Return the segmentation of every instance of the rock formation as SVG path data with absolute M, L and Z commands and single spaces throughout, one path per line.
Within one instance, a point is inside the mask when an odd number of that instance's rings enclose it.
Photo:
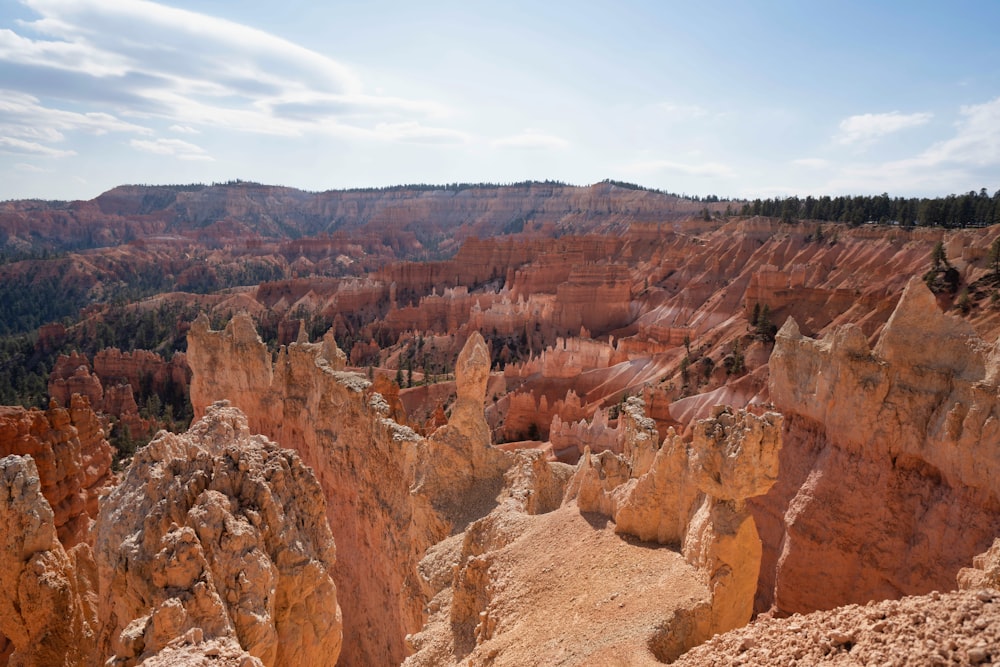
M 50 580 L 72 582 L 58 605 L 95 659 L 164 664 L 179 660 L 276 663 L 279 643 L 304 661 L 315 642 L 282 620 L 278 579 L 288 549 L 252 520 L 257 507 L 221 487 L 257 477 L 255 460 L 285 480 L 300 463 L 311 467 L 339 550 L 308 556 L 331 571 L 344 612 L 341 661 L 346 664 L 650 663 L 670 660 L 712 633 L 746 622 L 756 585 L 757 609 L 782 614 L 950 587 L 955 576 L 978 590 L 994 580 L 1000 509 L 998 466 L 1000 354 L 974 333 L 993 339 L 1000 324 L 985 254 L 995 230 L 844 229 L 818 242 L 813 223 L 790 225 L 761 218 L 677 221 L 673 198 L 604 184 L 584 189 L 536 183 L 512 187 L 307 193 L 252 184 L 181 188 L 122 187 L 88 203 L 0 203 L 0 239 L 17 252 L 58 247 L 57 228 L 83 246 L 135 243 L 0 267 L 2 289 L 35 297 L 60 290 L 81 304 L 110 301 L 124 278 L 182 289 L 223 293 L 162 295 L 122 311 L 93 305 L 75 325 L 50 325 L 39 332 L 36 355 L 61 353 L 49 390 L 68 410 L 0 414 L 0 446 L 15 440 L 34 457 L 61 545 L 42 540 Z M 216 333 L 202 317 L 190 328 L 191 396 L 199 418 L 195 442 L 218 426 L 242 444 L 259 432 L 300 455 L 229 452 L 216 462 L 203 446 L 163 435 L 136 463 L 150 481 L 119 489 L 98 528 L 103 589 L 86 557 L 99 489 L 106 485 L 104 454 L 83 454 L 101 425 L 76 405 L 135 417 L 133 435 L 142 430 L 135 396 L 187 385 L 180 354 L 168 365 L 151 352 L 99 351 L 90 361 L 72 350 L 122 315 L 189 312 L 196 306 L 219 318 L 245 309 L 281 347 L 269 351 L 246 314 Z M 906 283 L 926 271 L 930 247 L 941 239 L 973 304 L 963 321 L 937 312 L 956 298 Z M 400 393 L 390 380 L 418 342 L 434 342 L 415 386 Z M 770 328 L 750 321 L 764 306 L 774 325 L 791 316 L 772 347 Z M 295 617 L 331 624 L 326 603 Z M 179 314 L 172 335 L 155 345 L 167 350 L 189 326 Z M 34 650 L 14 627 L 6 652 Z M 331 328 L 321 341 L 310 342 L 301 323 Z M 230 399 L 246 416 L 231 416 L 218 400 Z M 461 348 L 455 379 L 440 380 Z M 347 361 L 367 369 L 373 383 L 347 369 Z M 146 511 L 144 523 L 126 515 L 130 505 Z M 241 582 L 236 567 L 265 574 Z M 718 404 L 747 406 L 748 411 L 718 411 Z
M 337 556 L 326 518 L 323 494 L 311 472 L 294 453 L 250 433 L 245 416 L 225 403 L 217 403 L 184 435 L 162 433 L 136 455 L 121 485 L 102 504 L 95 547 L 100 581 L 99 615 L 103 623 L 98 646 L 110 665 L 136 665 L 157 655 L 160 664 L 168 664 L 183 652 L 256 658 L 242 664 L 283 665 L 326 665 L 335 663 L 341 647 L 341 617 L 331 573 Z
M 816 341 L 801 335 L 792 319 L 781 328 L 770 362 L 770 395 L 777 409 L 787 416 L 779 482 L 768 495 L 751 503 L 766 544 L 758 606 L 786 612 L 802 612 L 953 587 L 955 575 L 1000 534 L 1000 459 L 996 455 L 1000 434 L 997 352 L 983 342 L 968 323 L 940 312 L 934 297 L 919 278 L 911 279 L 873 349 L 860 329 L 847 324 Z
M 0 553 L 0 656 L 7 665 L 68 666 L 99 664 L 96 648 L 97 617 L 92 594 L 96 573 L 89 547 L 83 543 L 68 553 L 58 539 L 53 511 L 42 493 L 42 482 L 32 456 L 11 456 L 0 459 L 0 533 L 3 537 Z
M 703 638 L 745 624 L 751 618 L 761 555 L 761 542 L 745 500 L 766 493 L 777 479 L 782 417 L 772 412 L 759 417 L 743 410 L 735 413 L 719 408 L 714 418 L 700 421 L 695 425 L 693 441 L 689 445 L 671 431 L 661 447 L 652 421 L 643 415 L 641 401 L 634 397 L 627 401 L 623 416 L 625 424 L 622 456 L 609 451 L 596 455 L 585 454 L 567 489 L 566 498 L 575 500 L 581 511 L 595 511 L 613 518 L 618 532 L 635 536 L 641 539 L 680 546 L 685 558 L 705 576 L 712 594 L 711 612 L 703 620 L 704 626 L 692 632 L 689 645 L 697 644 L 699 631 Z
M 1000 589 L 1000 538 L 997 538 L 987 551 L 974 557 L 971 568 L 964 568 L 959 571 L 957 581 L 960 589 L 967 590 L 974 590 L 986 588 Z
M 0 455 L 31 455 L 37 468 L 41 491 L 53 513 L 53 521 L 60 541 L 67 549 L 86 540 L 93 520 L 98 516 L 98 497 L 115 483 L 111 473 L 112 451 L 101 426 L 87 399 L 77 395 L 72 398 L 68 408 L 52 407 L 46 411 L 30 410 L 18 407 L 0 407 Z
M 416 570 L 421 556 L 433 544 L 491 508 L 508 462 L 506 454 L 492 450 L 483 413 L 489 357 L 478 333 L 468 340 L 456 367 L 458 398 L 448 423 L 426 440 L 388 418 L 389 406 L 379 394 L 367 394 L 368 379 L 343 370 L 345 359 L 329 332 L 320 343 L 296 342 L 280 350 L 274 363 L 247 316 L 238 316 L 221 332 L 212 331 L 203 317 L 190 330 L 188 356 L 194 372 L 190 394 L 197 416 L 214 400 L 225 398 L 246 412 L 250 427 L 298 451 L 304 462 L 314 469 L 325 494 L 327 510 L 340 555 L 335 577 L 344 614 L 344 661 L 348 664 L 388 664 L 401 662 L 406 654 L 405 635 L 418 631 L 424 623 L 425 592 Z M 475 492 L 477 503 L 461 497 L 464 491 Z
M 619 455 L 609 450 L 597 455 L 586 454 L 577 467 L 551 462 L 538 450 L 519 450 L 507 473 L 499 504 L 485 517 L 429 549 L 419 568 L 431 596 L 428 623 L 408 640 L 415 653 L 404 663 L 409 667 L 468 664 L 610 664 L 649 665 L 671 660 L 715 633 L 746 623 L 751 614 L 761 550 L 744 498 L 764 492 L 775 480 L 781 425 L 780 416 L 718 411 L 716 418 L 701 423 L 689 448 L 676 435 L 661 449 L 653 423 L 643 415 L 641 400 L 626 401 Z M 659 537 L 683 547 L 683 551 L 642 541 Z
M 835 665 L 968 665 L 995 664 L 1000 658 L 1000 590 L 982 589 L 974 591 L 940 593 L 935 591 L 927 595 L 844 607 L 781 619 L 774 617 L 762 618 L 745 628 L 718 636 L 685 654 L 673 664 L 679 667 L 709 667 L 830 664 Z
M 86 397 L 95 411 L 115 417 L 119 423 L 129 426 L 130 434 L 135 437 L 150 436 L 158 428 L 154 419 L 140 416 L 136 396 L 142 391 L 161 396 L 182 395 L 188 391 L 190 372 L 184 353 L 177 353 L 167 362 L 158 354 L 144 350 L 123 353 L 116 348 L 106 348 L 94 354 L 93 365 L 86 355 L 76 352 L 59 355 L 49 377 L 48 384 L 49 395 L 58 405 L 69 406 L 75 393 Z

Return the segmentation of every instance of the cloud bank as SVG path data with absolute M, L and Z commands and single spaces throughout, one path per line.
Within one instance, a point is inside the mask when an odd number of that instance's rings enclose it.
M 432 102 L 366 94 L 359 76 L 349 67 L 329 57 L 263 31 L 231 21 L 143 0 L 22 0 L 40 18 L 18 22 L 14 29 L 0 29 L 0 80 L 15 82 L 17 91 L 0 91 L 0 149 L 61 158 L 74 153 L 58 147 L 68 133 L 85 132 L 96 134 L 114 132 L 143 137 L 126 141 L 133 149 L 188 159 L 211 159 L 194 144 L 154 137 L 159 131 L 192 135 L 211 129 L 290 137 L 312 134 L 383 141 L 463 141 L 461 133 L 434 126 L 433 120 L 447 115 L 448 110 Z

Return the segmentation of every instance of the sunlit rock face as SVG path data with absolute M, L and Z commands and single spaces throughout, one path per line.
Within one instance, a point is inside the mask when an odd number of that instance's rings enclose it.
M 770 363 L 770 395 L 777 409 L 787 417 L 779 481 L 770 494 L 752 503 L 766 545 L 757 607 L 797 612 L 953 588 L 956 573 L 987 547 L 1000 531 L 1000 406 L 998 402 L 998 356 L 962 319 L 941 313 L 932 295 L 920 279 L 912 279 L 872 349 L 859 328 L 847 324 L 818 340 L 803 336 L 791 319 L 780 329 Z
M 261 436 L 251 435 L 244 414 L 222 401 L 206 408 L 205 415 L 182 436 L 163 432 L 136 455 L 121 485 L 102 503 L 95 548 L 100 583 L 99 612 L 102 623 L 98 649 L 115 665 L 135 665 L 158 655 L 162 665 L 172 655 L 181 661 L 180 645 L 195 645 L 197 651 L 248 658 L 247 665 L 327 665 L 336 661 L 342 643 L 342 622 L 332 573 L 336 560 L 335 544 L 327 522 L 324 496 L 313 474 L 293 451 L 282 449 Z
M 613 518 L 618 532 L 650 541 L 679 546 L 687 561 L 700 571 L 711 591 L 711 604 L 690 632 L 690 646 L 716 633 L 748 623 L 752 614 L 762 549 L 755 523 L 745 501 L 765 493 L 776 483 L 782 428 L 782 416 L 773 412 L 758 416 L 748 412 L 717 408 L 714 417 L 696 422 L 691 443 L 686 443 L 671 430 L 661 446 L 652 420 L 644 416 L 641 401 L 632 397 L 625 405 L 622 455 L 609 450 L 596 455 L 586 452 L 568 486 L 565 499 L 575 501 L 582 511 L 595 511 Z
M 418 563 L 427 549 L 454 530 L 489 511 L 499 490 L 511 455 L 492 449 L 484 416 L 485 386 L 489 371 L 489 356 L 481 335 L 470 335 L 456 365 L 457 401 L 448 422 L 426 440 L 389 418 L 390 407 L 380 394 L 368 392 L 370 382 L 361 375 L 343 371 L 345 360 L 329 332 L 321 342 L 298 341 L 280 349 L 274 362 L 247 316 L 236 316 L 223 331 L 212 331 L 203 317 L 190 330 L 188 356 L 193 370 L 192 401 L 197 416 L 203 413 L 213 400 L 227 399 L 246 413 L 250 428 L 296 450 L 314 471 L 325 496 L 328 519 L 339 549 L 335 577 L 344 620 L 343 661 L 347 664 L 398 664 L 407 656 L 406 635 L 419 631 L 425 620 L 426 591 L 417 574 Z
M 41 492 L 49 503 L 60 542 L 67 548 L 88 540 L 88 532 L 98 512 L 98 497 L 115 483 L 111 469 L 112 451 L 99 420 L 85 397 L 72 396 L 67 408 L 52 407 L 46 411 L 13 407 L 0 407 L 0 455 L 31 455 L 38 471 Z

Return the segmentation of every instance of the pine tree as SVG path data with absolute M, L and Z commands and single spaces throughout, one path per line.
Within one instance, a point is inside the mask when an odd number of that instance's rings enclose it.
M 994 278 L 1000 280 L 1000 235 L 993 242 L 990 247 L 989 260 L 993 268 Z
M 943 242 L 939 241 L 935 245 L 932 251 L 931 258 L 933 269 L 938 270 L 942 269 L 942 265 L 950 267 L 943 244 Z

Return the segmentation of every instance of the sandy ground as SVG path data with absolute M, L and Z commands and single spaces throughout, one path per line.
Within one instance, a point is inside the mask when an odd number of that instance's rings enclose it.
M 407 665 L 492 665 L 497 667 L 660 665 L 652 649 L 687 610 L 706 602 L 709 593 L 696 572 L 676 551 L 657 545 L 639 542 L 615 534 L 613 523 L 597 515 L 582 515 L 573 504 L 544 515 L 517 517 L 519 536 L 512 542 L 486 555 L 490 562 L 487 613 L 496 623 L 490 638 L 475 645 L 448 621 L 452 592 L 445 591 L 432 602 L 431 609 L 437 608 L 420 639 L 422 650 Z

